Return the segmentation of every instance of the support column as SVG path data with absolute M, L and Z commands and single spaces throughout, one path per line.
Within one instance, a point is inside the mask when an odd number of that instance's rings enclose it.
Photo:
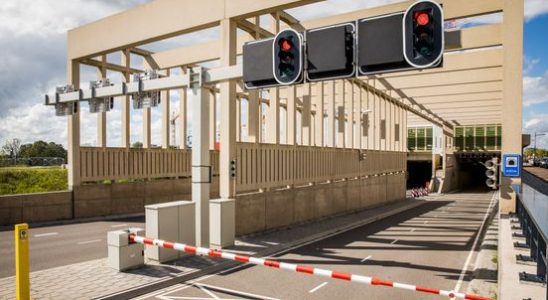
M 179 149 L 187 149 L 187 89 L 186 87 L 179 90 L 179 119 L 178 117 L 179 123 Z M 187 74 L 186 66 L 181 69 L 181 74 Z
M 269 105 L 266 118 L 267 124 L 266 123 L 267 143 L 280 144 L 280 128 L 279 124 L 280 114 L 280 109 L 279 88 L 270 88 L 269 91 Z M 280 31 L 280 18 L 278 13 L 273 13 L 270 19 L 271 27 L 271 32 L 276 33 Z
M 161 121 L 162 127 L 161 125 L 162 148 L 168 149 L 170 145 L 170 90 L 162 90 L 161 93 L 161 100 L 162 112 Z M 165 75 L 168 76 L 170 75 L 170 71 L 166 69 Z
M 335 100 L 335 81 L 329 81 L 326 83 L 327 89 L 326 88 L 327 108 L 327 128 L 328 132 L 327 147 L 335 147 L 336 143 L 336 136 L 335 132 L 336 130 L 335 123 L 336 113 L 337 115 Z
M 236 153 L 235 149 L 236 143 L 236 82 L 232 80 L 223 82 L 220 85 L 221 117 L 220 136 L 221 134 L 220 173 L 220 197 L 224 199 L 230 199 L 235 197 L 235 178 L 232 178 L 230 172 L 230 165 L 232 160 L 235 160 Z M 235 21 L 228 19 L 223 19 L 220 24 L 222 49 L 221 50 L 221 66 L 230 66 L 236 64 L 236 25 Z
M 207 95 L 209 99 L 209 126 L 210 130 L 209 139 L 209 147 L 210 151 L 215 149 L 216 137 L 216 93 L 213 89 L 212 91 L 209 91 Z
M 80 171 L 80 105 L 77 101 L 78 110 L 74 114 L 67 117 L 67 134 L 68 142 L 67 140 L 68 150 L 67 156 L 68 162 L 68 186 L 69 190 L 73 190 L 75 186 L 79 186 L 81 184 Z M 67 62 L 67 81 L 71 84 L 73 84 L 75 89 L 79 89 L 80 79 L 80 66 L 79 62 L 72 60 Z M 73 218 L 74 216 L 74 210 L 73 212 Z
M 324 143 L 324 82 L 318 82 L 315 87 L 316 89 L 316 96 L 315 100 L 316 105 L 315 126 L 315 145 L 322 148 L 325 144 Z
M 122 147 L 127 148 L 131 147 L 130 142 L 130 96 L 122 96 L 121 99 L 122 108 L 121 113 L 121 129 Z M 130 53 L 128 49 L 121 51 L 121 63 L 126 69 L 122 74 L 123 78 L 123 82 L 128 83 L 130 80 L 130 70 L 129 72 L 130 64 Z
M 309 146 L 311 145 L 312 124 L 311 107 L 311 88 L 310 84 L 306 84 L 301 88 L 303 89 L 302 102 L 301 118 L 302 130 L 301 137 L 302 135 L 302 144 Z
M 503 17 L 502 28 L 503 38 L 503 82 L 502 119 L 502 155 L 509 154 L 522 154 L 522 95 L 523 85 L 522 81 L 523 39 L 524 0 L 503 0 L 504 5 L 503 10 Z M 516 196 L 511 187 L 512 184 L 521 184 L 521 178 L 515 178 L 503 177 L 501 173 L 500 194 L 500 211 L 504 213 L 515 212 L 516 200 Z
M 259 90 L 253 90 L 249 92 L 248 101 L 248 142 L 253 143 L 260 143 L 261 139 L 260 135 L 261 131 L 261 100 L 259 96 Z
M 346 148 L 345 137 L 346 132 L 345 127 L 345 123 L 346 119 L 345 114 L 345 80 L 339 80 L 335 82 L 336 88 L 335 87 L 336 92 L 335 101 L 337 104 L 337 117 L 338 121 L 337 128 L 337 148 Z
M 344 80 L 346 88 L 347 87 L 345 96 L 349 105 L 348 106 L 347 129 L 348 127 L 347 141 L 348 139 L 347 146 L 348 148 L 352 149 L 355 147 L 354 140 L 354 99 L 355 101 L 354 94 L 354 89 L 356 88 L 352 82 Z
M 208 97 L 209 91 L 197 83 L 191 83 L 191 109 L 193 118 L 192 135 L 192 200 L 195 204 L 195 216 L 196 244 L 201 247 L 209 247 L 209 209 L 211 168 L 209 152 L 209 109 L 210 103 Z M 197 75 L 202 77 L 202 72 L 201 68 L 197 68 Z
M 107 129 L 106 131 L 107 123 L 107 112 L 97 112 L 97 147 L 101 147 L 103 148 L 107 146 Z M 102 79 L 106 78 L 107 74 L 106 63 L 106 55 L 103 55 L 98 58 L 101 62 L 101 66 L 97 70 L 97 79 Z
M 287 92 L 286 107 L 287 115 L 286 122 L 286 136 L 288 145 L 296 145 L 296 90 L 294 86 L 289 86 L 286 91 Z

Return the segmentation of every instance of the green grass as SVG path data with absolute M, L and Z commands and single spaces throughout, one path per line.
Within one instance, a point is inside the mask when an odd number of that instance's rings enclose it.
M 4 168 L 0 168 L 0 195 L 31 193 L 68 190 L 67 174 L 67 170 L 59 167 L 6 167 Z

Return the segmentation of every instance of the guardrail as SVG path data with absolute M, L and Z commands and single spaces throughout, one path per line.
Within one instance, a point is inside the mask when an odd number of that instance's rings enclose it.
M 543 231 L 543 228 L 540 224 L 541 220 L 537 219 L 538 215 L 532 211 L 538 208 L 528 206 L 528 201 L 523 197 L 532 195 L 529 193 L 524 193 L 523 187 L 515 188 L 519 193 L 517 193 L 516 209 L 516 214 L 518 218 L 521 230 L 521 233 L 525 239 L 525 247 L 529 248 L 529 256 L 517 255 L 516 260 L 535 262 L 536 264 L 536 274 L 530 274 L 522 271 L 519 275 L 521 281 L 530 281 L 544 284 L 546 286 L 547 298 L 548 300 L 548 278 L 547 274 L 548 260 L 547 254 L 548 250 L 548 232 Z M 548 201 L 548 195 L 541 194 L 540 192 L 533 191 L 543 196 L 543 201 Z M 534 189 L 525 185 L 525 189 Z

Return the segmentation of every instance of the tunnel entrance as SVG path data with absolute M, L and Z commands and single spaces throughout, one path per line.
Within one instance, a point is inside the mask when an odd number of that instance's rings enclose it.
M 487 169 L 484 163 L 497 155 L 480 155 L 476 156 L 474 155 L 472 156 L 462 156 L 457 158 L 457 162 L 459 165 L 459 187 L 464 190 L 474 189 L 475 190 L 482 189 L 489 190 L 493 190 L 485 184 L 487 179 L 486 173 Z
M 426 187 L 426 184 L 430 182 L 432 175 L 432 161 L 408 161 L 407 164 L 408 175 L 407 182 L 407 189 L 422 187 Z

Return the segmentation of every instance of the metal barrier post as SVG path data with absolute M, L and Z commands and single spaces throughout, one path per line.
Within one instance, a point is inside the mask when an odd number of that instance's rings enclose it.
M 15 243 L 15 252 L 16 282 L 16 300 L 26 300 L 30 299 L 30 290 L 29 267 L 29 235 L 28 224 L 24 223 L 15 225 L 14 235 Z

